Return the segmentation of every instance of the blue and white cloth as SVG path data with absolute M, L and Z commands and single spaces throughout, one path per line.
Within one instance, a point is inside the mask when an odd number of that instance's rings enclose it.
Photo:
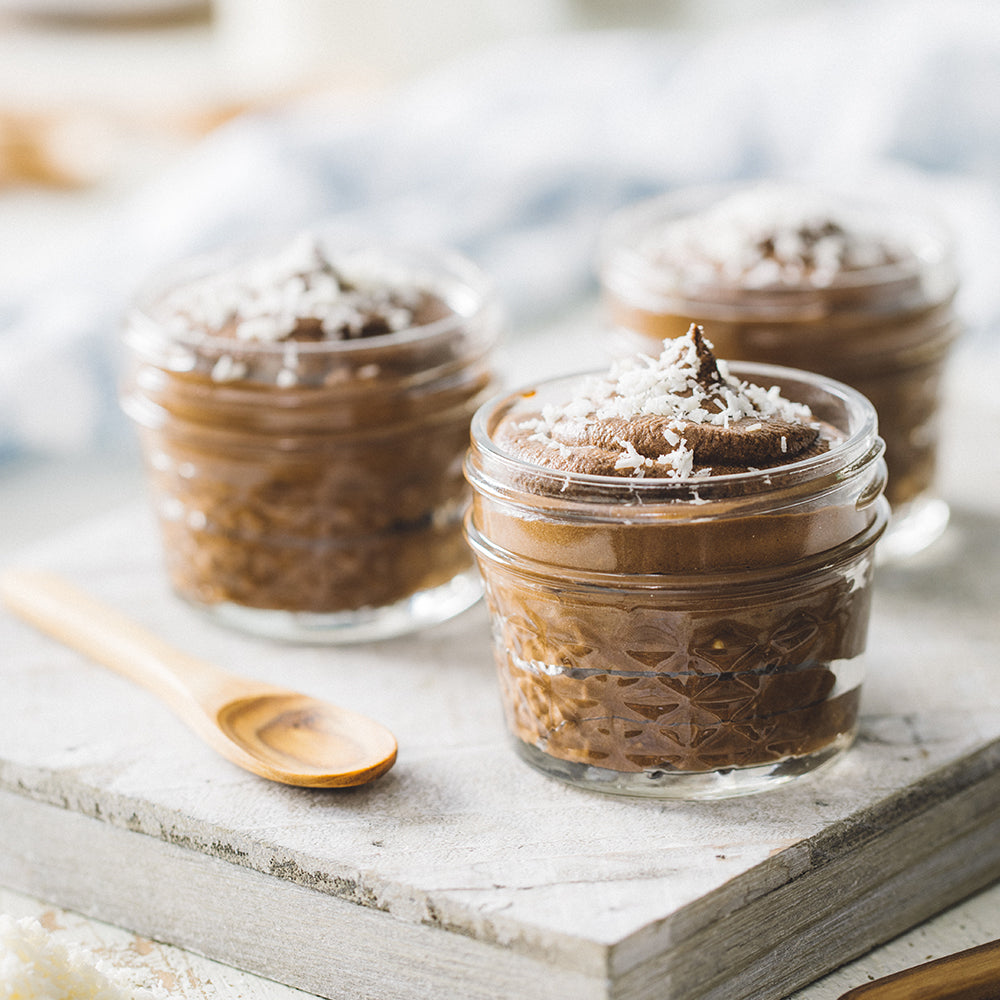
M 594 292 L 595 240 L 608 213 L 624 204 L 680 185 L 766 176 L 807 178 L 870 189 L 910 187 L 935 202 L 956 232 L 963 275 L 963 308 L 974 330 L 991 338 L 1000 324 L 1000 285 L 994 272 L 1000 257 L 1000 5 L 985 0 L 834 0 L 787 21 L 711 34 L 624 31 L 567 34 L 515 41 L 452 62 L 386 95 L 362 113 L 334 98 L 311 98 L 278 113 L 246 115 L 215 132 L 96 231 L 86 255 L 40 277 L 34 291 L 11 299 L 0 292 L 0 459 L 69 444 L 81 448 L 114 440 L 123 431 L 114 389 L 119 320 L 136 287 L 158 268 L 182 257 L 244 240 L 268 239 L 326 221 L 369 234 L 451 245 L 472 257 L 495 278 L 511 318 L 513 334 Z

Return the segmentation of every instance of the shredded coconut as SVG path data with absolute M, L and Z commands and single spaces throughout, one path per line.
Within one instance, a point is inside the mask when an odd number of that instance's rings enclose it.
M 220 382 L 235 381 L 245 378 L 247 371 L 246 364 L 235 360 L 229 355 L 222 355 L 218 359 L 212 369 L 211 374 L 212 381 Z
M 682 442 L 672 451 L 658 457 L 655 461 L 658 466 L 665 467 L 666 474 L 664 478 L 674 478 L 685 479 L 691 477 L 694 466 L 694 452 Z M 706 468 L 703 474 L 709 474 L 711 470 Z
M 906 252 L 888 233 L 878 231 L 822 195 L 779 183 L 758 185 L 723 199 L 701 212 L 673 221 L 647 239 L 641 250 L 655 263 L 667 265 L 680 282 L 694 285 L 724 281 L 747 289 L 807 284 L 818 287 L 829 286 L 842 272 L 890 264 Z
M 401 330 L 412 324 L 420 293 L 403 282 L 386 281 L 386 276 L 355 260 L 348 276 L 328 259 L 316 237 L 305 233 L 276 255 L 246 262 L 185 285 L 171 292 L 163 305 L 178 314 L 171 322 L 175 328 L 186 330 L 192 326 L 214 335 L 224 330 L 240 342 L 279 343 L 292 336 L 304 321 L 313 324 L 322 339 L 340 340 L 361 337 L 374 316 L 389 333 Z
M 728 429 L 739 421 L 743 434 L 761 430 L 765 421 L 776 420 L 792 423 L 811 423 L 814 418 L 808 406 L 785 399 L 777 386 L 767 389 L 733 377 L 724 362 L 715 362 L 711 376 L 704 375 L 699 343 L 710 352 L 712 343 L 700 336 L 700 329 L 694 324 L 685 336 L 664 342 L 664 349 L 656 359 L 641 354 L 617 361 L 606 375 L 589 377 L 582 382 L 580 393 L 562 404 L 545 404 L 539 416 L 522 421 L 520 428 L 531 432 L 528 439 L 567 454 L 569 450 L 565 442 L 582 439 L 591 422 L 613 419 L 628 421 L 645 416 L 672 417 L 662 431 L 665 447 L 664 453 L 655 457 L 641 454 L 632 441 L 622 438 L 614 441 L 621 450 L 614 463 L 615 470 L 630 470 L 630 474 L 641 479 L 650 469 L 660 478 L 688 478 L 693 474 L 695 455 L 685 439 L 685 429 L 694 424 Z M 787 454 L 788 440 L 782 435 L 781 450 Z
M 123 970 L 77 946 L 67 946 L 45 931 L 37 920 L 30 918 L 15 919 L 8 915 L 0 914 L 0 1000 L 161 1000 L 165 995 L 164 991 L 137 986 Z
M 617 443 L 624 450 L 614 464 L 616 469 L 632 469 L 637 475 L 642 476 L 644 467 L 652 465 L 652 459 L 640 455 L 630 441 L 620 439 Z
M 689 331 L 685 336 L 667 341 L 657 359 L 641 355 L 623 359 L 615 363 L 607 375 L 588 378 L 583 384 L 580 394 L 562 405 L 547 404 L 534 424 L 535 433 L 548 437 L 557 423 L 583 426 L 590 420 L 616 418 L 628 420 L 643 415 L 674 416 L 671 426 L 676 436 L 672 442 L 665 431 L 667 443 L 677 444 L 682 423 L 707 424 L 722 427 L 747 417 L 776 418 L 792 422 L 810 419 L 812 415 L 807 406 L 784 399 L 777 386 L 766 389 L 731 376 L 723 361 L 717 362 L 722 383 L 709 389 L 700 383 L 697 376 L 700 362 L 693 333 Z

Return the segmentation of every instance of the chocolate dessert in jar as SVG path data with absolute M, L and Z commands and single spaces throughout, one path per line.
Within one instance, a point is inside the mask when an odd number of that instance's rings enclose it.
M 883 452 L 874 409 L 859 392 L 823 376 L 774 366 L 717 362 L 698 327 L 665 344 L 657 359 L 642 355 L 617 362 L 607 374 L 564 377 L 492 400 L 475 415 L 465 472 L 475 491 L 465 527 L 484 577 L 505 716 L 518 754 L 541 771 L 578 785 L 607 792 L 657 797 L 712 798 L 758 791 L 814 770 L 846 751 L 856 733 L 869 611 L 873 548 L 888 519 Z
M 122 405 L 138 428 L 158 516 L 170 580 L 177 594 L 225 624 L 270 637 L 321 642 L 354 641 L 398 634 L 446 619 L 477 601 L 482 587 L 461 532 L 469 492 L 461 471 L 471 416 L 491 389 L 490 352 L 500 326 L 496 301 L 487 279 L 470 262 L 449 253 L 421 248 L 338 245 L 307 234 L 270 254 L 192 262 L 145 295 L 127 317 Z
M 663 338 L 681 335 L 693 320 L 708 323 L 717 354 L 728 359 L 764 362 L 819 372 L 855 387 L 876 406 L 889 472 L 886 492 L 893 513 L 879 557 L 902 557 L 922 550 L 944 532 L 949 509 L 934 489 L 942 374 L 947 355 L 960 329 L 954 306 L 957 280 L 950 240 L 940 226 L 907 207 L 868 203 L 856 198 L 777 182 L 681 190 L 625 209 L 609 220 L 602 242 L 600 269 L 605 302 L 614 330 L 614 349 L 626 354 L 643 348 L 654 354 Z

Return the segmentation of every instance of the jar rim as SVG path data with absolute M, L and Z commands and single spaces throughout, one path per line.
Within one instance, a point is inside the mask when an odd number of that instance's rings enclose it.
M 497 331 L 501 324 L 501 307 L 494 282 L 478 265 L 458 251 L 433 245 L 398 241 L 336 240 L 314 232 L 320 244 L 336 258 L 348 255 L 371 255 L 382 261 L 386 267 L 411 266 L 415 287 L 440 294 L 452 312 L 431 322 L 383 334 L 342 340 L 299 341 L 283 340 L 268 342 L 207 334 L 192 330 L 180 333 L 171 332 L 166 339 L 175 346 L 212 353 L 238 353 L 265 358 L 282 356 L 292 344 L 297 354 L 308 356 L 335 356 L 397 348 L 413 344 L 427 345 L 481 322 L 486 330 Z M 156 306 L 172 291 L 222 269 L 280 249 L 280 245 L 270 244 L 232 247 L 179 260 L 148 281 L 139 290 L 126 314 L 126 327 L 153 336 L 164 333 L 164 321 L 170 317 L 156 315 Z
M 497 424 L 519 401 L 532 398 L 538 390 L 570 385 L 601 372 L 587 371 L 563 376 L 495 395 L 478 408 L 471 421 L 472 450 L 480 464 L 486 462 L 507 481 L 515 475 L 529 475 L 540 496 L 558 499 L 571 485 L 581 488 L 573 492 L 573 503 L 642 506 L 691 504 L 696 517 L 698 507 L 720 497 L 738 502 L 776 494 L 789 487 L 820 483 L 827 476 L 835 480 L 847 470 L 867 466 L 881 457 L 885 445 L 877 432 L 877 414 L 871 402 L 861 393 L 836 379 L 803 370 L 754 362 L 727 362 L 730 373 L 744 380 L 763 379 L 766 386 L 782 381 L 803 384 L 842 408 L 849 420 L 845 438 L 828 451 L 771 468 L 714 476 L 701 476 L 681 479 L 622 477 L 588 474 L 552 469 L 509 454 L 495 444 L 491 435 Z M 467 473 L 476 485 L 485 485 L 485 470 L 468 460 Z M 494 475 L 490 477 L 494 487 L 504 491 L 503 483 Z

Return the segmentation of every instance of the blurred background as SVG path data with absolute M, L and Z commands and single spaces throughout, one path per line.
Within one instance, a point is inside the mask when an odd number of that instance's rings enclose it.
M 29 279 L 60 253 L 94 209 L 115 203 L 219 126 L 244 113 L 279 112 L 313 95 L 336 96 L 357 107 L 463 56 L 485 55 L 510 40 L 552 37 L 562 33 L 626 30 L 680 33 L 695 40 L 743 25 L 756 28 L 824 5 L 817 0 L 393 0 L 0 0 L 0 216 L 7 247 L 15 240 L 19 250 L 0 259 L 0 288 Z M 545 66 L 533 66 L 541 91 Z
M 983 0 L 460 0 L 0 0 L 0 487 L 11 484 L 16 463 L 40 457 L 128 453 L 130 438 L 113 396 L 120 315 L 137 287 L 161 266 L 187 254 L 327 222 L 371 233 L 456 245 L 494 275 L 510 312 L 512 344 L 594 294 L 593 255 L 599 227 L 610 211 L 629 201 L 683 184 L 761 176 L 808 177 L 871 191 L 908 188 L 950 220 L 958 241 L 970 335 L 994 339 L 1000 307 L 995 270 L 1000 229 L 1000 4 Z

